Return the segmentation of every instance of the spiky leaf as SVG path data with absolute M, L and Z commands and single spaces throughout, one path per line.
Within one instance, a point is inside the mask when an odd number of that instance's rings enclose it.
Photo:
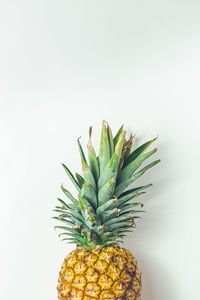
M 107 201 L 107 200 L 111 199 L 112 196 L 115 188 L 116 181 L 116 177 L 112 177 L 111 179 L 106 182 L 102 188 L 101 187 L 98 193 L 98 199 L 99 205 L 101 205 Z
M 91 186 L 89 182 L 85 182 L 82 187 L 81 190 L 81 194 L 80 192 L 81 196 L 83 196 L 87 201 L 88 199 L 88 201 L 95 210 L 97 207 L 97 199 L 95 191 L 92 186 Z
M 110 147 L 109 142 L 107 129 L 105 124 L 105 120 L 104 122 L 103 120 L 102 125 L 101 140 L 100 144 L 99 159 L 100 173 L 101 175 L 105 167 L 110 159 Z
M 78 191 L 79 193 L 80 191 L 80 187 L 78 183 L 71 172 L 66 165 L 62 163 L 62 165 L 64 168 L 69 178 L 74 185 Z
M 137 157 L 134 161 L 130 162 L 125 168 L 123 168 L 119 174 L 117 179 L 118 183 L 123 182 L 125 180 L 135 172 L 140 166 L 143 162 L 157 151 L 157 148 L 155 148 L 155 149 Z
M 89 182 L 89 183 L 95 191 L 96 189 L 96 183 L 93 175 L 91 171 L 86 162 L 82 159 L 82 168 L 84 175 L 84 180 L 85 182 Z
M 123 131 L 123 129 L 124 125 L 122 125 L 118 131 L 114 138 L 114 145 L 116 145 L 118 141 L 119 137 Z
M 147 142 L 146 142 L 139 147 L 135 150 L 129 155 L 127 157 L 125 160 L 124 165 L 125 166 L 132 162 L 133 161 L 141 154 L 147 150 L 150 146 L 157 138 L 157 137 L 153 139 Z
M 90 127 L 89 136 L 89 141 L 87 145 L 88 151 L 88 157 L 90 168 L 91 171 L 96 181 L 97 184 L 99 177 L 100 174 L 99 165 L 95 151 L 92 145 L 91 139 L 92 127 Z

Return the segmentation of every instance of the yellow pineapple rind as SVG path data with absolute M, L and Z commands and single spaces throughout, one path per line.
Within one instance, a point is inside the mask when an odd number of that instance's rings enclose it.
M 77 249 L 71 252 L 66 258 L 61 269 L 58 282 L 58 300 L 93 300 L 101 299 L 110 300 L 114 299 L 129 300 L 141 300 L 141 274 L 138 268 L 136 260 L 130 252 L 124 248 L 116 247 L 109 247 L 105 248 L 91 250 Z

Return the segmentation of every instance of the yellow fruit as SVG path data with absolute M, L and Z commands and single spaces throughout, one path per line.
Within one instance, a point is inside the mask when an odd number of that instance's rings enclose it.
M 110 300 L 114 299 L 141 300 L 141 275 L 134 257 L 128 250 L 118 247 L 108 247 L 106 248 L 91 250 L 77 249 L 70 253 L 70 255 L 65 259 L 60 272 L 58 284 L 58 300 L 90 300 L 101 299 Z

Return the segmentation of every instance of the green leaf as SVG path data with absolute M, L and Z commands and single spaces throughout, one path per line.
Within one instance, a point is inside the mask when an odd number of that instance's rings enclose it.
M 124 196 L 119 198 L 118 199 L 112 206 L 112 208 L 118 207 L 116 208 L 118 208 L 122 205 L 126 203 L 132 199 L 139 196 L 143 194 L 145 194 L 145 192 L 141 192 L 135 191 L 137 192 L 134 192 L 129 195 Z
M 59 217 L 53 217 L 53 219 L 63 222 L 66 224 L 71 226 L 72 225 L 76 225 L 74 223 L 68 220 L 57 218 Z
M 84 179 L 80 174 L 76 172 L 75 176 L 76 174 L 76 178 L 80 187 L 82 187 L 82 186 L 84 183 Z
M 124 162 L 124 166 L 128 165 L 130 163 L 135 160 L 138 156 L 147 150 L 150 146 L 157 138 L 157 137 L 153 139 L 147 142 L 146 142 L 139 147 L 135 150 L 126 158 Z
M 97 199 L 96 194 L 94 190 L 90 184 L 88 183 L 90 182 L 85 182 L 82 187 L 81 190 L 81 194 L 80 192 L 81 196 L 82 196 L 89 202 L 94 209 L 96 209 L 97 205 Z
M 107 244 L 107 242 L 114 241 L 119 241 L 117 240 L 121 241 L 123 238 L 123 237 L 127 236 L 122 232 L 119 232 L 119 233 L 115 231 L 116 232 L 106 232 L 101 235 L 102 240 L 104 244 Z
M 120 207 L 120 214 L 129 209 L 133 207 L 139 206 L 143 205 L 141 203 L 137 202 L 138 203 L 134 203 L 124 204 L 124 205 Z M 132 213 L 137 213 L 144 212 L 146 211 L 138 210 L 133 210 Z
M 98 186 L 99 189 L 110 179 L 118 174 L 118 169 L 121 153 L 124 141 L 125 136 L 125 132 L 122 132 L 120 136 L 117 144 L 115 147 L 115 151 L 113 155 L 109 161 L 99 179 Z
M 97 184 L 99 177 L 100 173 L 99 166 L 95 151 L 92 145 L 91 140 L 92 127 L 90 127 L 89 132 L 89 141 L 87 145 L 88 151 L 88 156 L 90 168 L 93 175 L 96 181 Z
M 115 192 L 115 194 L 118 198 L 124 190 L 131 184 L 146 172 L 146 171 L 160 162 L 160 159 L 157 160 L 147 165 L 139 171 L 121 183 L 117 185 Z
M 111 199 L 115 188 L 116 181 L 116 177 L 114 177 L 112 178 L 105 183 L 102 188 L 101 187 L 98 193 L 98 202 L 100 205 L 104 204 L 107 200 Z
M 123 201 L 124 200 L 129 200 L 136 196 L 138 193 L 136 193 L 147 188 L 152 187 L 152 184 L 146 184 L 148 185 L 141 186 L 131 189 L 128 190 L 122 193 L 119 199 Z
M 85 211 L 88 211 L 89 214 L 93 214 L 90 216 L 94 215 L 95 210 L 94 209 L 93 207 L 88 200 L 87 200 L 79 194 L 78 196 L 79 200 L 79 205 L 81 209 L 82 215 L 85 217 L 83 218 L 87 218 L 85 216 Z
M 60 241 L 66 241 L 76 243 L 76 239 L 72 238 L 65 238 Z
M 80 187 L 78 183 L 71 172 L 70 171 L 65 164 L 62 163 L 62 165 L 64 168 L 69 178 L 72 182 L 78 191 L 79 193 L 80 191 Z
M 121 156 L 123 147 L 125 142 L 125 139 L 126 131 L 122 131 L 122 132 L 119 137 L 118 140 L 117 144 L 115 146 L 115 153 L 117 154 L 118 160 L 118 167 L 119 165 Z
M 63 226 L 54 226 L 54 229 L 62 229 L 66 231 L 70 232 L 76 236 L 80 236 L 80 235 L 74 228 Z
M 159 159 L 147 165 L 143 168 L 139 171 L 146 171 L 157 164 L 162 160 Z
M 59 213 L 64 214 L 69 217 L 70 216 L 66 214 L 68 213 L 64 210 L 60 209 L 55 209 L 52 211 Z
M 82 168 L 84 175 L 84 180 L 85 182 L 89 182 L 90 186 L 91 185 L 94 190 L 96 190 L 96 183 L 93 175 L 91 171 L 86 162 L 82 159 Z
M 130 155 L 132 147 L 133 140 L 135 136 L 136 135 L 132 135 L 132 133 L 129 139 L 125 144 L 124 146 L 126 150 L 123 157 L 124 159 L 125 161 L 129 155 Z
M 122 222 L 119 224 L 113 224 L 109 226 L 109 231 L 115 232 L 113 231 L 118 231 L 118 229 L 122 229 L 122 230 L 126 228 L 128 227 L 126 226 L 133 227 L 134 227 L 134 224 L 130 221 L 126 222 Z
M 75 237 L 76 239 L 80 244 L 81 245 L 87 245 L 88 247 L 88 244 L 85 238 L 80 235 L 79 235 Z
M 116 153 L 114 153 L 104 170 L 99 179 L 98 185 L 99 191 L 103 185 L 109 180 L 113 177 L 117 175 L 118 165 L 118 158 Z
M 124 141 L 123 147 L 121 153 L 119 165 L 118 172 L 122 169 L 124 163 L 124 159 L 130 154 L 132 145 L 132 141 L 134 137 L 132 134 L 129 139 L 125 142 Z
M 104 213 L 104 211 L 108 209 L 112 204 L 116 202 L 116 198 L 112 199 L 107 201 L 102 205 L 97 208 L 97 214 L 100 215 Z
M 63 222 L 67 221 L 68 222 L 72 222 L 72 225 L 77 225 L 75 226 L 84 225 L 86 224 L 84 222 L 79 220 L 78 218 L 73 216 L 72 214 L 68 214 L 64 213 L 64 214 L 59 215 L 59 217 L 53 217 L 54 219 L 59 220 Z
M 80 143 L 80 139 L 79 141 L 80 138 L 77 139 L 77 140 L 79 152 L 82 160 L 84 160 L 87 164 L 87 162 L 84 152 Z
M 127 192 L 122 193 L 120 198 L 118 199 L 123 201 L 125 200 L 129 200 L 128 201 L 139 194 L 138 192 L 147 188 L 152 187 L 152 184 L 148 184 L 146 185 L 137 187 L 126 191 Z
M 72 211 L 67 212 L 71 215 L 71 219 L 76 220 L 74 221 L 78 220 L 82 223 L 80 224 L 84 224 L 85 226 L 85 221 L 82 215 L 81 216 L 78 212 L 74 211 L 70 210 Z M 75 223 L 78 225 L 81 225 L 79 224 Z
M 122 125 L 118 131 L 114 138 L 114 145 L 116 145 L 118 141 L 119 137 L 123 131 L 123 129 L 124 125 Z
M 117 185 L 115 190 L 114 193 L 116 197 L 119 197 L 124 190 L 131 184 L 136 180 L 143 175 L 145 171 L 139 171 L 139 172 L 133 175 L 129 178 Z
M 121 229 L 116 231 L 118 232 L 116 233 L 123 233 L 128 232 L 126 233 L 131 232 L 133 231 L 133 229 L 131 230 Z M 133 226 L 133 228 L 134 228 L 134 227 Z
M 125 216 L 120 216 L 122 217 L 118 217 L 110 219 L 103 224 L 106 226 L 108 226 L 115 223 L 122 221 L 124 221 L 130 218 L 131 217 Z
M 87 224 L 85 220 L 80 220 L 80 218 L 77 218 L 72 215 L 71 214 L 70 219 L 73 221 L 74 225 L 79 226 L 83 226 L 87 228 Z
M 110 148 L 110 156 L 112 156 L 114 152 L 114 145 L 112 131 L 108 123 L 107 126 L 108 136 Z
M 101 140 L 100 145 L 99 158 L 100 174 L 103 172 L 105 167 L 110 159 L 110 147 L 109 142 L 107 129 L 105 123 L 105 121 L 103 121 L 102 125 Z
M 107 164 L 100 177 L 98 183 L 98 187 L 100 190 L 102 186 L 110 179 L 118 174 L 118 168 L 120 160 L 120 157 L 124 141 L 125 135 L 126 134 L 125 131 L 123 131 L 120 136 L 116 146 L 115 147 L 115 151 L 113 155 Z
M 65 219 L 69 219 L 71 222 L 71 215 L 66 212 L 65 209 L 63 212 L 62 210 L 58 211 L 54 210 L 55 212 L 59 212 L 61 214 L 57 217 L 52 217 L 53 219 L 57 219 L 58 218 L 60 220 Z
M 124 215 L 129 216 L 127 215 L 131 216 L 131 215 L 136 213 L 135 210 L 128 210 L 124 211 L 118 215 L 122 216 L 126 216 Z M 144 205 L 141 203 L 140 203 L 137 205 L 141 207 Z M 135 216 L 133 217 L 132 215 L 132 218 L 135 218 Z
M 56 199 L 63 205 L 64 209 L 67 209 L 68 208 L 68 204 L 65 203 L 62 199 L 58 198 Z
M 93 230 L 92 233 L 92 237 L 91 238 L 95 241 L 97 242 L 95 243 L 101 243 L 101 239 L 99 234 L 98 233 L 98 232 Z
M 71 199 L 71 201 L 77 209 L 78 211 L 79 209 L 79 204 L 78 200 L 75 199 L 70 192 L 63 187 L 63 185 L 61 185 L 61 188 L 64 193 L 68 198 L 70 201 Z
M 114 217 L 115 216 L 119 216 L 120 210 L 116 208 L 113 208 L 115 209 L 105 211 L 103 215 L 102 214 L 103 222 L 105 222 L 109 219 Z
M 58 198 L 58 201 L 62 203 L 63 205 L 63 207 L 59 209 L 62 211 L 62 212 L 74 217 L 76 219 L 78 219 L 84 223 L 84 219 L 83 219 L 81 210 L 80 209 L 77 211 L 75 206 L 66 204 L 62 199 Z
M 66 214 L 70 216 L 71 219 L 74 218 L 73 220 L 76 220 L 74 221 L 78 220 L 83 224 L 84 224 L 84 220 L 85 221 L 83 217 L 78 211 L 70 209 L 69 206 L 66 208 Z
M 118 176 L 117 181 L 119 183 L 123 182 L 125 180 L 135 172 L 143 162 L 157 151 L 157 148 L 155 148 L 155 149 L 137 157 L 134 161 L 130 162 L 126 167 L 122 169 Z
M 66 231 L 61 233 L 58 235 L 60 237 L 64 235 L 72 237 L 75 237 L 75 235 Z

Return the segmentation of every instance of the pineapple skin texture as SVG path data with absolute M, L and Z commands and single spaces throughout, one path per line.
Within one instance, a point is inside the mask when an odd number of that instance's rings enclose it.
M 58 283 L 58 300 L 88 300 L 103 299 L 110 300 L 114 299 L 129 300 L 141 300 L 141 274 L 138 268 L 136 260 L 130 252 L 124 248 L 118 247 L 108 247 L 106 248 L 89 250 L 79 249 L 74 250 L 65 259 L 60 272 Z

